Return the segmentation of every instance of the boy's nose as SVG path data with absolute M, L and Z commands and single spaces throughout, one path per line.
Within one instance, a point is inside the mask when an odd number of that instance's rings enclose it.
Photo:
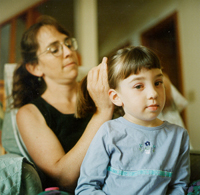
M 148 95 L 148 99 L 156 99 L 158 95 L 158 94 L 155 88 L 153 87 L 152 86 L 149 90 Z

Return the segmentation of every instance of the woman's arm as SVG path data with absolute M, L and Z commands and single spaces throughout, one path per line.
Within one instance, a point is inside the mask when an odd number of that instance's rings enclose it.
M 108 92 L 107 71 L 106 60 L 105 58 L 101 65 L 92 69 L 88 75 L 88 89 L 92 98 L 96 104 L 97 110 L 88 124 L 83 134 L 75 146 L 66 154 L 65 153 L 60 143 L 55 135 L 47 125 L 45 120 L 39 111 L 34 105 L 30 104 L 23 106 L 25 107 L 20 108 L 17 114 L 17 122 L 21 135 L 30 155 L 34 161 L 44 172 L 57 180 L 61 186 L 72 188 L 76 187 L 77 180 L 79 176 L 81 164 L 89 146 L 94 136 L 98 130 L 101 125 L 106 121 L 112 118 L 113 110 L 113 106 L 108 96 Z

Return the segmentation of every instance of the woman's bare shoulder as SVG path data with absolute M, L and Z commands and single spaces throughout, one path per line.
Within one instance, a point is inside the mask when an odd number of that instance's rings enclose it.
M 28 121 L 28 119 L 33 121 L 36 120 L 39 122 L 40 120 L 41 122 L 44 121 L 44 118 L 38 109 L 34 104 L 27 104 L 25 105 L 20 108 L 19 109 L 16 116 L 17 121 L 19 121 L 21 118 L 22 120 L 27 119 Z

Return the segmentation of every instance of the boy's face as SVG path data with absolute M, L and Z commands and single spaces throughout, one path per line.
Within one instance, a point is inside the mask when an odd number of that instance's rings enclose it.
M 110 90 L 109 94 L 113 103 L 119 106 L 122 106 L 125 112 L 124 117 L 128 120 L 134 123 L 145 126 L 157 126 L 159 122 L 158 121 L 157 117 L 162 110 L 164 106 L 165 102 L 165 91 L 163 81 L 163 75 L 161 69 L 153 69 L 149 70 L 144 68 L 137 74 L 132 74 L 127 78 L 119 82 L 119 87 L 115 90 Z

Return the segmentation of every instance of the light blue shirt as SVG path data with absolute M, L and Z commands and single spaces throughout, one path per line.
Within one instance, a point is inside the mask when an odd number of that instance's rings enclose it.
M 189 137 L 187 131 L 183 128 L 165 121 L 161 126 L 153 127 L 146 127 L 134 124 L 121 117 L 120 118 L 109 121 L 103 124 L 95 136 L 89 148 L 81 167 L 80 177 L 78 183 L 75 194 L 88 195 L 98 195 L 102 194 L 113 195 L 154 195 L 175 194 L 173 195 L 185 194 L 189 182 L 190 174 L 189 143 Z

